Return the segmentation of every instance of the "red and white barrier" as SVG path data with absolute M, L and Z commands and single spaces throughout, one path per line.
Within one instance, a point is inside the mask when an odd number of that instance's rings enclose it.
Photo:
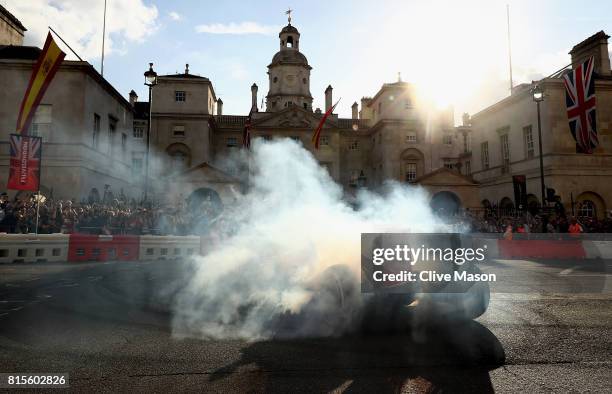
M 177 259 L 192 256 L 200 253 L 200 245 L 201 241 L 199 236 L 159 236 L 145 235 L 140 237 L 139 255 L 141 260 Z
M 27 262 L 64 262 L 69 260 L 68 255 L 69 235 L 65 234 L 42 234 L 38 235 L 32 234 L 0 234 L 0 263 Z
M 195 236 L 159 236 L 145 235 L 141 236 L 119 235 L 114 236 L 75 234 L 0 234 L 0 263 L 47 262 L 118 261 L 157 260 L 170 260 L 206 254 L 216 242 L 215 238 Z M 612 259 L 612 240 L 598 240 L 576 239 L 569 237 L 562 239 L 521 239 L 507 240 L 475 235 L 472 239 L 472 247 L 487 247 L 486 257 L 492 259 Z

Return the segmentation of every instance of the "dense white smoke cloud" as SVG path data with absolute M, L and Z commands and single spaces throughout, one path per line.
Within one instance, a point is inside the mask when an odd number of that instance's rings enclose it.
M 176 336 L 193 335 L 214 338 L 236 338 L 259 339 L 277 336 L 305 336 L 340 335 L 346 331 L 358 316 L 362 296 L 358 291 L 360 267 L 360 236 L 362 232 L 425 232 L 442 231 L 443 225 L 431 214 L 426 193 L 419 188 L 390 183 L 383 195 L 361 192 L 357 197 L 359 208 L 354 209 L 344 201 L 342 189 L 330 177 L 309 152 L 292 140 L 284 139 L 272 142 L 255 141 L 251 163 L 250 191 L 240 198 L 236 206 L 225 209 L 221 231 L 230 232 L 206 256 L 196 259 L 188 286 L 179 294 L 175 303 L 173 327 Z M 320 290 L 322 282 L 349 282 L 348 294 L 326 294 Z M 325 276 L 324 271 L 334 265 L 343 265 L 346 272 L 339 277 Z M 298 323 L 287 332 L 281 334 L 283 321 Z

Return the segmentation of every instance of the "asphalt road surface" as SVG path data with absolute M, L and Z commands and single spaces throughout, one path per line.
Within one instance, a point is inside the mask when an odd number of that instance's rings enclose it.
M 0 265 L 0 372 L 69 372 L 71 390 L 106 392 L 184 391 L 207 392 L 473 392 L 612 392 L 612 299 L 610 262 L 563 261 L 559 262 L 499 261 L 495 268 L 506 278 L 495 286 L 488 311 L 476 321 L 449 324 L 431 323 L 415 332 L 361 335 L 333 338 L 250 342 L 234 340 L 219 341 L 172 337 L 170 301 L 185 279 L 181 262 L 162 261 L 134 263 L 38 264 Z

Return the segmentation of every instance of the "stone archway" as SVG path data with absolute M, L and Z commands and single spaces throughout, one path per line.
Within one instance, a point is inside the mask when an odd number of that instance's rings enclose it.
M 541 205 L 539 199 L 533 194 L 527 194 L 526 199 L 527 211 L 533 215 L 535 215 L 540 209 Z
M 213 189 L 205 187 L 202 187 L 192 192 L 187 199 L 187 212 L 189 216 L 190 227 L 189 231 L 194 234 L 203 235 L 209 231 L 212 224 L 221 214 L 223 212 L 224 208 L 222 201 L 218 193 Z
M 454 193 L 449 191 L 441 191 L 434 194 L 430 202 L 430 205 L 434 213 L 443 216 L 453 216 L 459 213 L 461 206 L 461 201 L 459 197 Z

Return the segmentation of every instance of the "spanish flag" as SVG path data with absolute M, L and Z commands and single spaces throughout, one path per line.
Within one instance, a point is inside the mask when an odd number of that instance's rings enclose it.
M 65 56 L 53 39 L 49 32 L 43 49 L 33 70 L 25 95 L 21 104 L 20 110 L 17 122 L 16 132 L 22 134 L 27 134 L 27 131 L 36 109 L 49 85 L 55 75 Z
M 322 130 L 324 124 L 326 120 L 333 112 L 338 103 L 339 103 L 340 99 L 333 105 L 333 106 L 328 109 L 321 119 L 317 127 L 314 132 L 312 139 L 312 142 L 317 150 L 319 149 L 319 145 L 320 137 Z

